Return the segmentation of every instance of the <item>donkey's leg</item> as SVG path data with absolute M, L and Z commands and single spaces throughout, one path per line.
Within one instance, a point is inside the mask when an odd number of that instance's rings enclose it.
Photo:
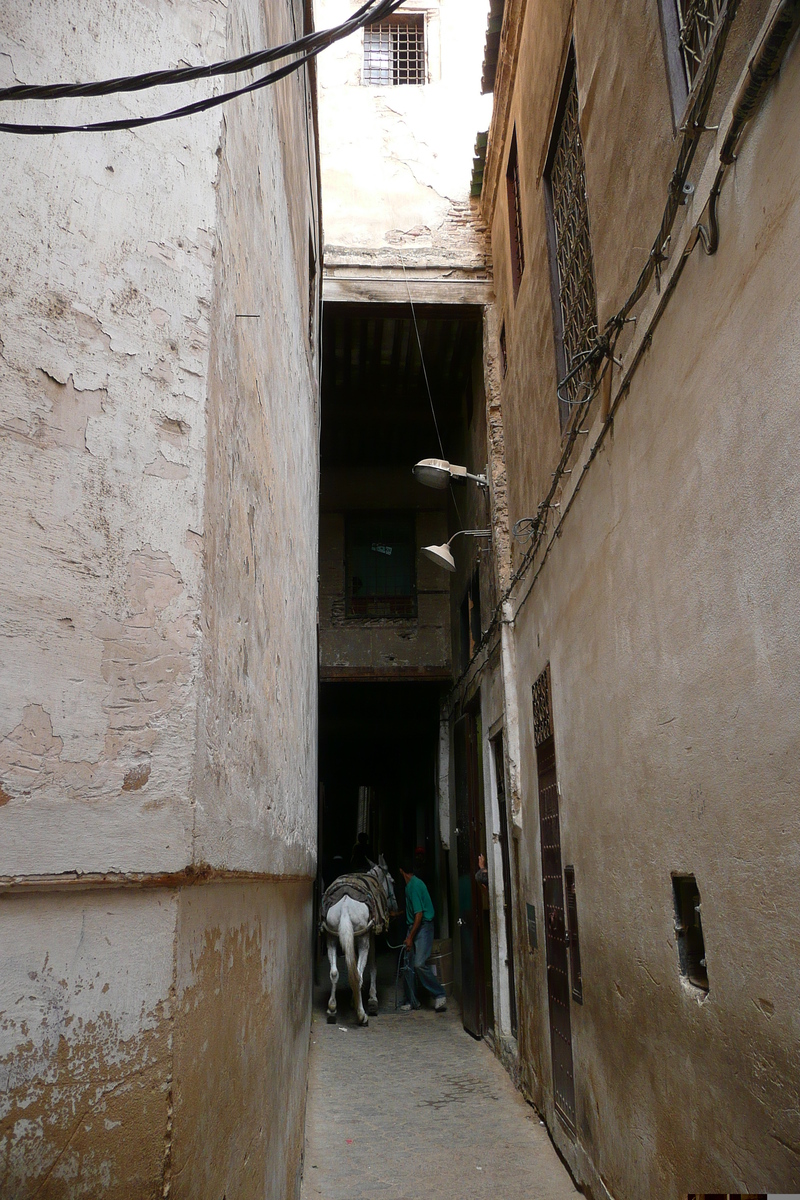
M 357 978 L 358 984 L 357 995 L 354 991 L 354 999 L 359 1025 L 368 1025 L 368 1016 L 364 1009 L 361 991 L 364 977 L 364 972 L 369 953 L 369 933 L 357 937 Z
M 372 931 L 369 936 L 369 956 L 368 961 L 369 983 L 369 994 L 367 1004 L 367 1012 L 371 1015 L 377 1015 L 378 1011 L 378 1005 L 376 985 L 377 972 L 376 967 L 376 960 L 375 937 Z
M 328 1023 L 333 1023 L 336 1018 L 337 1009 L 336 998 L 336 987 L 339 976 L 337 965 L 337 951 L 338 945 L 336 937 L 328 934 L 327 939 L 327 949 L 330 968 L 331 992 L 327 1007 L 327 1017 Z

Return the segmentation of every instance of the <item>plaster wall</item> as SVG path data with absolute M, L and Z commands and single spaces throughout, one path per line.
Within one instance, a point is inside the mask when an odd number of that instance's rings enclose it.
M 472 155 L 477 132 L 488 127 L 492 98 L 480 96 L 480 68 L 485 34 L 486 6 L 483 0 L 408 0 L 401 11 L 425 13 L 428 81 L 422 85 L 375 87 L 362 84 L 363 33 L 336 44 L 320 61 L 320 137 L 325 194 L 325 242 L 335 256 L 360 249 L 383 250 L 384 265 L 396 267 L 415 247 L 429 260 L 433 251 L 456 254 L 463 263 L 485 264 L 483 244 L 473 224 L 469 200 Z M 350 0 L 315 0 L 316 25 L 326 27 L 344 19 L 351 12 Z
M 531 686 L 548 661 L 551 668 L 563 862 L 575 865 L 584 1003 L 571 1005 L 578 1120 L 574 1139 L 554 1113 L 544 949 L 518 951 L 520 1050 L 524 1081 L 574 1172 L 599 1197 L 681 1196 L 691 1189 L 792 1191 L 798 1179 L 797 949 L 800 937 L 794 900 L 800 845 L 793 799 L 797 791 L 797 604 L 798 438 L 794 382 L 800 361 L 797 229 L 800 159 L 791 133 L 800 101 L 800 60 L 795 46 L 747 134 L 720 201 L 721 243 L 714 258 L 694 251 L 652 335 L 652 341 L 556 535 L 531 591 L 532 573 L 513 595 L 521 743 L 518 944 L 524 945 L 523 905 L 532 902 L 544 931 Z M 495 271 L 509 339 L 509 371 L 501 393 L 510 522 L 536 511 L 560 454 L 543 196 L 538 180 L 568 27 L 568 6 L 528 2 L 507 128 L 492 131 L 501 140 L 518 121 L 527 263 L 516 307 L 511 297 L 504 194 L 492 211 Z M 668 99 L 656 26 L 604 36 L 605 6 L 577 4 L 574 24 L 591 227 L 601 320 L 625 297 L 637 272 L 634 246 L 647 247 L 658 223 L 673 154 Z M 699 886 L 710 989 L 706 997 L 679 974 L 671 874 L 694 874 Z M 731 37 L 716 107 L 723 112 L 748 43 L 767 6 L 744 4 Z M 563 513 L 603 425 L 594 409 L 561 497 Z M 652 294 L 640 306 L 638 327 L 620 345 L 623 372 L 659 301 Z M 626 123 L 635 113 L 651 115 L 653 136 L 631 140 Z M 610 183 L 609 162 L 631 160 L 631 188 Z M 672 235 L 676 255 L 702 208 L 701 198 Z M 712 140 L 693 170 L 699 193 L 706 187 Z M 640 10 L 626 9 L 620 20 L 642 21 Z
M 317 295 L 321 255 L 312 82 L 297 76 L 209 114 L 132 132 L 4 139 L 0 207 L 6 232 L 0 272 L 0 423 L 4 536 L 0 541 L 0 1058 L 6 1071 L 0 1133 L 3 1196 L 222 1196 L 294 1196 L 302 1130 L 309 993 L 310 892 L 316 852 Z M 276 7 L 256 1 L 58 6 L 30 0 L 0 6 L 0 82 L 119 76 L 159 66 L 217 61 L 303 33 L 303 4 Z M 74 121 L 153 112 L 168 106 L 163 92 L 49 104 L 51 118 Z M 182 88 L 180 101 L 199 99 L 228 84 L 204 82 Z M 14 104 L 5 119 L 32 120 L 31 109 Z M 270 1105 L 282 1095 L 280 1120 Z
M 3 969 L 0 979 L 0 1195 L 16 1200 L 144 1197 L 295 1196 L 301 1157 L 311 980 L 298 946 L 307 946 L 311 907 L 311 884 L 247 882 L 142 891 L 115 889 L 39 895 L 4 895 L 0 901 Z

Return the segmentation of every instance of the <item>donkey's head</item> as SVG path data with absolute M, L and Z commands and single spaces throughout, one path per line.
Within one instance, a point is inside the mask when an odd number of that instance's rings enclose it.
M 384 857 L 382 853 L 379 857 L 378 865 L 381 871 L 387 896 L 389 907 L 391 911 L 397 910 L 397 903 L 394 888 L 394 881 L 389 871 Z

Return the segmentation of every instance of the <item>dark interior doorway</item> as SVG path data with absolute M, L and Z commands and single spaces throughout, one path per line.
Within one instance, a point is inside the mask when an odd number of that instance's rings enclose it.
M 404 854 L 416 855 L 417 872 L 429 886 L 436 912 L 436 937 L 446 920 L 446 898 L 441 884 L 447 875 L 440 860 L 436 774 L 438 748 L 440 684 L 412 681 L 404 682 L 337 682 L 320 684 L 319 776 L 320 780 L 320 865 L 326 885 L 340 872 L 348 869 L 359 829 L 366 829 L 374 854 L 383 853 L 395 878 L 400 902 L 402 886 L 397 864 Z

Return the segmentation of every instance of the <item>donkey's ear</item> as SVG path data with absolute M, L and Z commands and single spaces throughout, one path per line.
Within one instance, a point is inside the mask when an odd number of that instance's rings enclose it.
M 380 854 L 379 859 L 379 864 L 383 869 L 387 869 L 387 865 L 383 854 Z

